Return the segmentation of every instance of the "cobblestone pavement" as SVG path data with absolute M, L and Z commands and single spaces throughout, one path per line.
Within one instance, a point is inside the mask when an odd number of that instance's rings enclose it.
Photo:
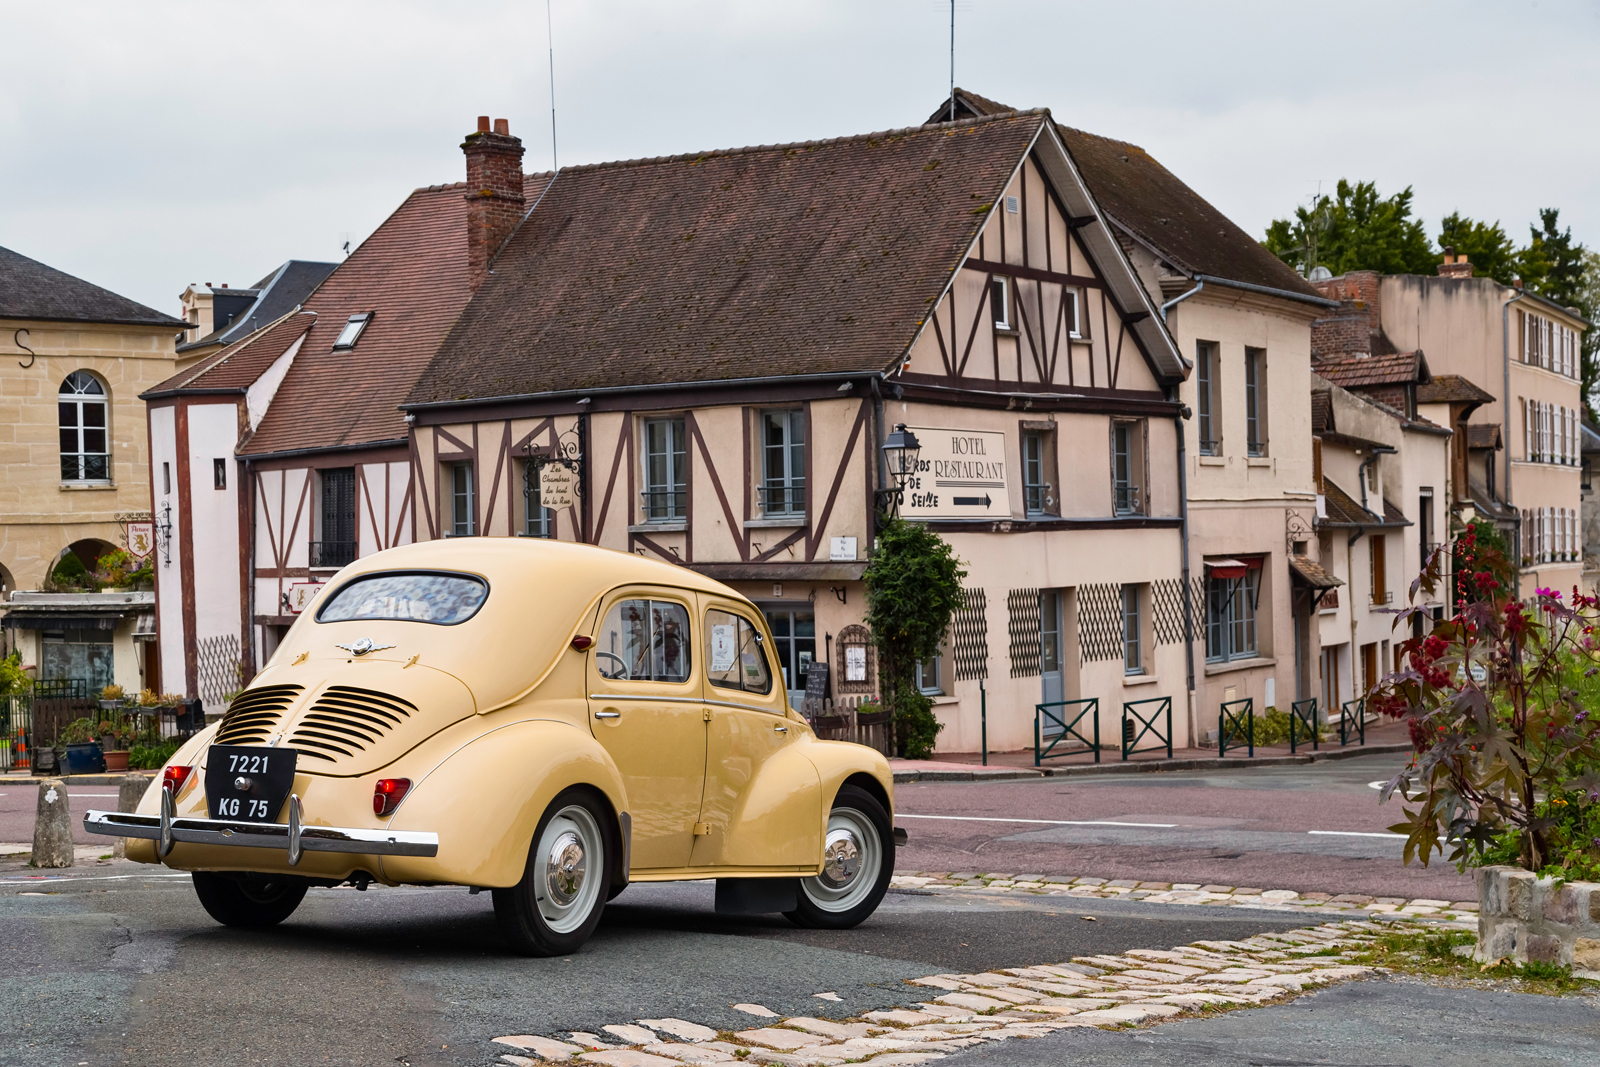
M 1126 879 L 1077 878 L 1024 874 L 961 872 L 922 872 L 895 875 L 890 887 L 902 890 L 944 890 L 1097 899 L 1141 900 L 1151 904 L 1205 905 L 1308 912 L 1315 915 L 1396 916 L 1462 923 L 1475 930 L 1478 907 L 1476 901 L 1455 901 L 1423 898 L 1381 897 L 1207 884 L 1148 882 Z
M 814 1016 L 783 1017 L 758 1003 L 733 1005 L 753 1020 L 747 1029 L 728 1031 L 681 1019 L 643 1019 L 606 1025 L 597 1030 L 501 1036 L 494 1043 L 517 1051 L 500 1053 L 503 1064 L 526 1067 L 548 1061 L 604 1064 L 613 1067 L 670 1067 L 746 1062 L 802 1067 L 823 1067 L 861 1061 L 880 1067 L 919 1064 L 968 1048 L 1015 1038 L 1036 1038 L 1070 1027 L 1120 1028 L 1221 1009 L 1248 1007 L 1284 1000 L 1306 990 L 1371 974 L 1375 969 L 1345 962 L 1344 955 L 1376 937 L 1385 928 L 1371 921 L 1346 921 L 1228 941 L 1202 941 L 1168 950 L 1133 950 L 1117 955 L 1081 956 L 1060 964 L 1004 969 L 976 974 L 940 973 L 907 981 L 925 997 L 900 1008 L 870 1012 L 842 1022 Z M 821 993 L 819 1014 L 834 994 Z M 1461 927 L 1467 923 L 1453 920 L 1442 925 Z

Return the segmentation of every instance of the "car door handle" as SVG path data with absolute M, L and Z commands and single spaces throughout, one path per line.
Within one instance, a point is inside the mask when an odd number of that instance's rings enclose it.
M 594 717 L 598 719 L 607 719 L 620 718 L 622 713 L 615 711 L 598 711 L 594 713 Z
M 775 725 L 773 728 L 775 732 L 786 733 L 788 729 L 786 726 L 780 725 Z

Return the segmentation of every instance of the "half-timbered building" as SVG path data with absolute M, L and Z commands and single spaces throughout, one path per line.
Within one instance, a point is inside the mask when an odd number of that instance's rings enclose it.
M 945 729 L 941 751 L 976 751 L 984 728 L 994 749 L 1031 745 L 1038 703 L 1098 699 L 1101 742 L 1117 746 L 1125 701 L 1166 734 L 1168 705 L 1177 746 L 1186 744 L 1182 451 L 1178 389 L 1188 367 L 1051 121 L 1042 110 L 821 141 L 565 168 L 532 199 L 406 402 L 415 537 L 534 536 L 571 539 L 672 561 L 734 585 L 767 612 L 792 698 L 801 698 L 815 663 L 829 663 L 828 694 L 836 699 L 877 694 L 861 579 L 872 555 L 876 505 L 894 486 L 881 461 L 884 438 L 902 424 L 920 442 L 919 467 L 898 496 L 898 513 L 937 529 L 966 564 L 966 598 L 944 650 L 919 671 Z M 521 188 L 520 147 L 505 139 L 503 165 L 486 167 L 484 193 L 508 197 Z

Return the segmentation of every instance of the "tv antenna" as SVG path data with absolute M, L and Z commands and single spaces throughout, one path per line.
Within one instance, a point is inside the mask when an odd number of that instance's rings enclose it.
M 555 90 L 553 68 L 553 24 L 551 14 L 551 0 L 547 0 L 547 32 L 551 110 L 552 142 L 552 173 L 558 171 L 556 123 Z
M 954 72 L 955 56 L 955 0 L 950 0 L 950 65 L 949 122 L 955 122 Z

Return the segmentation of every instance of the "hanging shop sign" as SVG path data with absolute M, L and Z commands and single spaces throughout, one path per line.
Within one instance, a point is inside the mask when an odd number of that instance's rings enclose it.
M 962 519 L 1007 518 L 1011 517 L 1005 437 L 1003 432 L 910 426 L 921 446 L 916 471 L 907 479 L 898 508 L 901 517 L 913 519 Z

